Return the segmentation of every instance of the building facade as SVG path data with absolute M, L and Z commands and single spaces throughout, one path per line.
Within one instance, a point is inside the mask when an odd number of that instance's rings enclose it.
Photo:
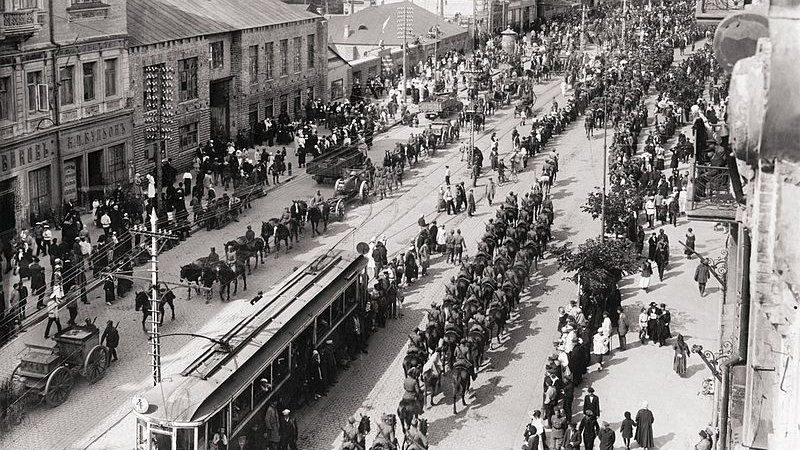
M 725 298 L 722 306 L 720 348 L 701 353 L 715 377 L 715 425 L 719 433 L 715 442 L 718 449 L 792 449 L 800 447 L 800 269 L 800 240 L 797 235 L 800 218 L 800 151 L 798 147 L 800 136 L 795 121 L 800 112 L 800 94 L 795 86 L 800 73 L 800 64 L 796 57 L 800 44 L 800 19 L 780 2 L 772 2 L 769 9 L 753 7 L 748 14 L 723 20 L 714 39 L 717 59 L 723 67 L 732 67 L 728 113 L 731 157 L 726 168 L 693 167 L 693 178 L 700 181 L 714 170 L 729 180 L 712 196 L 690 198 L 689 218 L 723 222 L 730 236 L 726 257 L 711 260 L 725 279 Z M 731 54 L 730 49 L 754 48 L 752 56 Z M 762 24 L 768 24 L 768 37 L 763 37 Z
M 291 118 L 301 118 L 306 100 L 326 97 L 327 81 L 327 23 L 322 16 L 308 11 L 301 5 L 288 5 L 275 0 L 230 0 L 221 2 L 153 0 L 146 0 L 128 9 L 129 20 L 137 25 L 130 27 L 130 102 L 134 109 L 133 139 L 136 147 L 135 168 L 142 173 L 152 170 L 159 145 L 163 158 L 171 158 L 177 168 L 187 168 L 197 148 L 209 140 L 224 141 L 248 137 L 256 122 L 285 113 Z M 149 140 L 145 77 L 148 69 L 161 65 L 172 69 L 170 85 L 172 121 L 167 132 L 169 139 L 159 141 Z M 189 21 L 190 12 L 210 19 L 194 26 Z M 150 20 L 157 11 L 173 10 L 173 17 Z M 158 8 L 167 2 L 172 8 Z
M 64 201 L 86 206 L 118 183 L 127 183 L 132 162 L 132 133 L 131 110 L 127 105 L 126 0 L 110 0 L 106 2 L 81 2 L 66 0 L 0 0 L 0 151 L 0 209 L 14 213 L 0 215 L 0 233 L 9 234 L 38 220 L 58 218 Z

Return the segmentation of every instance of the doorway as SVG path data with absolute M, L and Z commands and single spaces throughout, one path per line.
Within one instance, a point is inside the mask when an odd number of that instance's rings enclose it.
M 224 142 L 230 138 L 230 101 L 231 79 L 217 80 L 210 83 L 211 130 L 212 139 Z
M 104 176 L 103 150 L 99 150 L 88 153 L 88 200 L 91 201 L 95 199 L 102 200 L 104 195 L 104 189 L 105 185 Z
M 0 211 L 6 212 L 0 215 L 0 235 L 6 237 L 14 234 L 16 225 L 16 200 L 17 178 L 16 177 L 6 180 L 0 181 Z

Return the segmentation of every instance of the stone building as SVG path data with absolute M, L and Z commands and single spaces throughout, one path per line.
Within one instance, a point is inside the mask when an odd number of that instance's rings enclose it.
M 285 113 L 291 118 L 302 116 L 307 99 L 325 97 L 327 68 L 327 21 L 302 5 L 290 5 L 274 0 L 140 0 L 128 3 L 128 23 L 130 39 L 130 103 L 134 108 L 135 169 L 143 173 L 152 169 L 158 144 L 162 147 L 162 156 L 171 158 L 177 168 L 187 168 L 195 150 L 210 139 L 221 141 L 236 139 L 239 134 L 246 135 L 256 122 Z M 146 131 L 145 73 L 147 68 L 159 65 L 172 69 L 172 111 L 174 115 L 169 140 L 149 141 Z
M 116 184 L 127 182 L 133 156 L 131 110 L 127 105 L 126 0 L 115 0 L 90 2 L 65 0 L 0 0 L 0 211 L 0 233 L 9 234 L 40 219 L 57 218 L 65 200 L 84 205 Z
M 773 1 L 771 5 L 754 5 L 743 14 L 732 14 L 719 25 L 714 40 L 717 59 L 724 67 L 732 68 L 727 124 L 730 131 L 730 159 L 726 168 L 694 166 L 689 190 L 690 218 L 719 221 L 730 233 L 729 252 L 711 260 L 716 270 L 726 281 L 721 320 L 721 348 L 703 354 L 715 378 L 715 425 L 718 430 L 717 449 L 800 449 L 800 263 L 800 147 L 800 132 L 795 121 L 800 113 L 800 92 L 796 87 L 800 66 L 796 56 L 800 46 L 800 24 L 795 7 L 787 9 L 782 1 Z M 750 55 L 742 54 L 743 49 L 749 49 Z M 698 186 L 704 191 L 698 196 Z

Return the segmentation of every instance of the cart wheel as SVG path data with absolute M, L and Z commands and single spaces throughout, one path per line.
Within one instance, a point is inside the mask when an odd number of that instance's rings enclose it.
M 60 366 L 50 374 L 47 380 L 44 393 L 47 404 L 52 408 L 56 407 L 62 404 L 68 397 L 74 384 L 74 379 L 70 371 L 65 366 Z
M 89 352 L 86 358 L 84 366 L 84 377 L 88 380 L 90 384 L 93 384 L 103 377 L 107 367 L 107 359 L 108 351 L 105 346 L 97 345 Z
M 335 213 L 337 216 L 339 221 L 343 221 L 344 219 L 345 208 L 344 207 L 344 201 L 341 199 L 337 201 L 335 208 Z
M 18 398 L 24 395 L 26 390 L 24 383 L 24 377 L 18 373 L 21 368 L 22 364 L 23 363 L 19 363 L 13 371 L 10 379 L 11 383 L 11 391 L 14 398 Z
M 362 181 L 359 191 L 359 197 L 361 201 L 362 204 L 366 204 L 368 200 L 368 188 L 367 183 L 366 181 Z
M 345 182 L 342 178 L 340 178 L 335 181 L 334 186 L 334 195 L 340 195 L 342 189 L 343 189 Z

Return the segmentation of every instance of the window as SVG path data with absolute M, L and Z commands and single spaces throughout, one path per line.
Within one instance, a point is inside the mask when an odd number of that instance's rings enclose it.
M 293 108 L 293 113 L 295 117 L 296 118 L 300 116 L 301 109 L 302 103 L 302 95 L 301 90 L 297 90 L 295 93 Z
M 289 350 L 288 345 L 272 363 L 273 369 L 272 376 L 273 374 L 273 386 L 283 381 L 289 374 Z
M 117 96 L 117 69 L 118 59 L 114 58 L 105 60 L 105 96 L 108 97 Z
M 272 365 L 269 365 L 253 383 L 253 387 L 254 405 L 258 405 L 262 401 L 268 396 L 272 389 Z
M 109 180 L 113 185 L 125 183 L 127 179 L 127 173 L 125 153 L 125 143 L 111 146 L 108 149 L 108 158 L 107 158 L 109 165 L 108 170 L 109 176 Z
M 279 114 L 282 115 L 288 114 L 288 96 L 289 95 L 285 94 L 280 96 L 280 109 Z
M 314 68 L 315 64 L 315 35 L 311 34 L 307 36 L 307 66 L 310 70 L 310 68 Z
M 274 46 L 272 42 L 270 42 L 265 44 L 265 69 L 266 79 L 272 79 L 274 75 Z
M 179 129 L 179 146 L 181 151 L 193 149 L 197 147 L 199 142 L 198 133 L 198 122 L 194 122 L 181 126 Z
M 38 0 L 18 0 L 14 2 L 14 6 L 15 4 L 17 10 L 36 9 L 38 8 Z
M 259 120 L 258 117 L 258 109 L 259 105 L 257 101 L 249 105 L 248 122 L 249 127 L 251 131 L 255 131 L 255 127 Z
M 179 92 L 179 101 L 181 102 L 197 98 L 198 97 L 197 88 L 197 57 L 178 60 Z
M 259 63 L 259 51 L 258 45 L 253 45 L 249 47 L 249 61 L 250 83 L 254 84 L 258 83 Z
M 74 66 L 65 66 L 60 71 L 60 101 L 62 105 L 69 105 L 74 103 Z
M 232 404 L 232 428 L 236 428 L 252 410 L 252 385 L 248 385 L 246 389 L 236 397 Z
M 11 77 L 0 77 L 0 120 L 13 120 L 13 92 L 11 84 Z
M 352 77 L 353 75 L 353 84 L 360 84 L 361 82 L 361 71 L 354 71 Z
M 82 64 L 83 76 L 83 88 L 84 90 L 83 95 L 84 101 L 90 101 L 95 99 L 96 67 L 96 62 L 91 62 Z
M 210 44 L 211 68 L 222 68 L 224 65 L 224 41 L 219 41 Z
M 177 428 L 176 431 L 177 435 L 176 440 L 176 450 L 190 450 L 194 448 L 194 439 L 195 429 L 191 428 Z
M 43 71 L 34 71 L 32 72 L 28 72 L 26 76 L 27 85 L 28 105 L 29 112 L 46 111 L 49 109 L 49 102 L 47 85 L 43 83 Z
M 50 165 L 40 169 L 34 170 L 29 172 L 29 186 L 30 208 L 31 215 L 41 216 L 49 213 L 51 201 Z
M 265 111 L 264 117 L 267 118 L 272 118 L 274 115 L 274 99 L 272 98 L 268 98 L 265 103 L 264 113 Z
M 280 76 L 284 76 L 288 75 L 289 66 L 288 65 L 288 40 L 285 39 L 280 41 Z
M 293 68 L 295 73 L 300 73 L 302 70 L 302 37 L 295 37 L 293 40 L 294 51 L 293 56 Z
M 335 100 L 343 97 L 344 95 L 343 83 L 343 79 L 339 79 L 331 82 L 330 90 L 331 94 L 331 100 Z
M 145 88 L 143 92 L 143 104 L 145 111 L 155 110 L 161 102 L 158 94 L 154 92 L 148 93 L 148 89 L 147 86 L 152 83 L 152 89 L 155 89 L 155 81 L 150 78 L 156 70 L 165 67 L 164 63 L 143 67 L 143 77 Z
M 228 420 L 229 404 L 226 404 L 223 408 L 216 413 L 207 423 L 206 432 L 207 432 L 206 439 L 207 442 L 211 443 L 214 435 L 220 428 L 224 428 L 228 434 L 232 431 L 228 425 Z M 171 448 L 165 445 L 163 448 Z M 161 445 L 155 448 L 162 448 Z

